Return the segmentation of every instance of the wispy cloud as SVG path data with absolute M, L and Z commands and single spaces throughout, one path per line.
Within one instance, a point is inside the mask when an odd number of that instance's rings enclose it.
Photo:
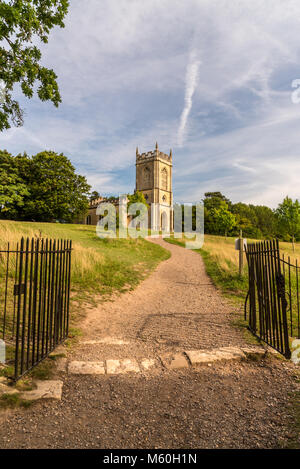
M 179 147 L 183 146 L 185 133 L 188 121 L 188 118 L 192 108 L 193 102 L 193 95 L 194 95 L 198 80 L 198 74 L 199 68 L 201 61 L 197 58 L 197 53 L 194 49 L 190 54 L 189 62 L 187 66 L 186 74 L 185 87 L 185 100 L 184 98 L 185 105 L 181 115 L 180 122 L 178 130 L 177 139 L 177 143 Z
M 135 149 L 137 145 L 143 152 L 152 149 L 157 139 L 162 152 L 173 147 L 174 177 L 174 199 L 190 201 L 198 200 L 206 190 L 220 190 L 236 202 L 240 200 L 275 206 L 287 194 L 300 198 L 299 136 L 300 106 L 291 103 L 291 82 L 300 76 L 300 0 L 188 0 L 146 0 L 72 0 L 65 29 L 54 29 L 48 44 L 43 47 L 43 64 L 54 69 L 58 76 L 63 102 L 58 109 L 47 103 L 19 98 L 26 112 L 25 126 L 0 135 L 0 146 L 15 154 L 25 151 L 32 155 L 44 148 L 66 153 L 81 174 L 86 174 L 95 190 L 113 193 L 132 191 L 135 183 Z

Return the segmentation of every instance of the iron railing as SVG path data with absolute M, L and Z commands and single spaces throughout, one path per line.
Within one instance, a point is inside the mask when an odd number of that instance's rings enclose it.
M 250 244 L 247 246 L 246 254 L 248 263 L 249 285 L 249 291 L 246 299 L 245 308 L 245 316 L 247 303 L 249 303 L 249 328 L 255 335 L 288 358 L 291 356 L 290 345 L 291 338 L 300 338 L 300 325 L 299 278 L 299 270 L 298 261 L 294 264 L 290 262 L 290 257 L 286 258 L 280 254 L 278 239 L 277 241 L 266 241 Z
M 63 342 L 68 335 L 71 261 L 72 242 L 68 240 L 30 239 L 22 238 L 20 243 L 13 249 L 9 243 L 6 250 L 0 250 L 0 337 L 5 343 L 7 364 L 14 367 L 14 380 L 18 379 L 49 355 L 59 343 Z

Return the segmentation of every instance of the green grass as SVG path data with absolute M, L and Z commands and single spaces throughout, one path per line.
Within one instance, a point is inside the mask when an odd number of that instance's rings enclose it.
M 206 245 L 205 240 L 202 248 L 194 251 L 201 255 L 204 262 L 206 271 L 213 283 L 222 293 L 226 297 L 235 303 L 241 306 L 241 314 L 234 317 L 232 321 L 232 325 L 240 329 L 243 333 L 244 338 L 248 344 L 259 344 L 259 339 L 252 334 L 247 328 L 249 324 L 244 319 L 242 310 L 248 289 L 248 280 L 247 269 L 245 265 L 242 277 L 239 276 L 238 265 L 234 257 L 236 253 L 229 240 L 221 237 L 215 237 L 209 236 Z M 185 248 L 185 243 L 184 239 L 176 239 L 171 237 L 164 240 L 168 242 Z M 222 252 L 218 252 L 221 244 Z
M 54 374 L 55 370 L 55 360 L 50 359 L 52 358 L 47 358 L 41 362 L 30 371 L 27 376 L 30 378 L 40 380 L 48 380 L 52 378 Z
M 21 407 L 26 408 L 28 408 L 32 403 L 31 401 L 27 401 L 19 397 L 18 393 L 14 393 L 16 394 L 3 394 L 0 398 L 0 409 L 13 408 Z
M 94 305 L 116 293 L 131 290 L 153 270 L 159 262 L 169 257 L 169 252 L 158 245 L 142 239 L 100 239 L 96 234 L 96 226 L 66 224 L 0 221 L 0 250 L 6 247 L 8 241 L 12 247 L 24 236 L 63 239 L 71 239 L 73 243 L 71 287 L 71 310 L 80 313 L 83 303 Z M 0 259 L 0 283 L 4 273 L 6 257 Z

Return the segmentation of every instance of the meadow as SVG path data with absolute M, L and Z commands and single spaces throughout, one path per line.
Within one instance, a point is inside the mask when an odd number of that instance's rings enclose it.
M 241 277 L 239 274 L 239 253 L 235 248 L 235 238 L 226 237 L 211 235 L 205 235 L 204 243 L 201 249 L 196 250 L 202 257 L 208 274 L 211 278 L 213 282 L 222 292 L 225 296 L 238 303 L 243 307 L 248 290 L 248 269 L 246 257 L 244 253 L 243 272 Z M 288 305 L 287 314 L 289 331 L 291 337 L 296 337 L 300 335 L 300 271 L 292 266 L 288 274 L 287 264 L 281 264 L 282 271 L 285 273 L 285 279 L 286 297 L 288 301 Z M 283 242 L 279 242 L 280 253 L 280 257 L 290 262 L 293 266 L 297 263 L 300 267 L 300 245 L 295 244 L 295 252 L 291 243 Z M 186 245 L 184 239 L 175 239 L 173 237 L 165 239 L 168 242 L 182 246 Z M 248 239 L 248 244 L 261 240 Z M 242 320 L 239 325 L 247 325 Z
M 73 243 L 71 286 L 71 311 L 82 312 L 82 305 L 93 305 L 109 298 L 114 294 L 133 289 L 137 284 L 153 271 L 159 262 L 169 257 L 169 252 L 158 245 L 149 242 L 143 239 L 100 239 L 96 234 L 95 226 L 68 224 L 0 221 L 0 251 L 7 248 L 9 242 L 11 249 L 15 248 L 22 236 L 32 238 L 71 239 Z M 5 267 L 0 261 L 0 276 Z
M 244 266 L 242 278 L 239 275 L 239 253 L 235 248 L 235 237 L 227 237 L 205 234 L 204 243 L 201 249 L 197 250 L 202 256 L 208 273 L 214 282 L 222 291 L 226 295 L 239 301 L 244 301 L 246 295 L 248 290 L 248 274 L 246 256 L 244 253 Z M 284 255 L 286 260 L 290 258 L 291 264 L 297 261 L 300 266 L 300 244 L 295 244 L 295 253 L 291 243 L 281 242 L 279 244 L 281 255 Z M 175 239 L 172 237 L 165 241 L 184 246 L 185 239 Z M 248 239 L 247 243 L 258 242 L 262 240 Z

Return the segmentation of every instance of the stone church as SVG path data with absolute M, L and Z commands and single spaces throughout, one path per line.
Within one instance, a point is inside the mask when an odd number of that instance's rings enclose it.
M 172 181 L 172 149 L 168 155 L 160 151 L 156 142 L 155 150 L 140 154 L 137 147 L 136 152 L 136 190 L 143 193 L 149 206 L 148 217 L 148 226 L 155 230 L 168 232 L 173 230 L 173 204 Z M 84 223 L 90 225 L 97 225 L 99 218 L 96 213 L 98 205 L 108 200 L 102 197 L 90 203 L 89 211 Z M 117 198 L 113 202 L 117 209 L 119 208 L 119 202 Z
M 138 147 L 136 151 L 136 190 L 143 193 L 147 202 L 150 207 L 149 212 L 149 219 L 148 226 L 155 230 L 169 231 L 173 231 L 173 204 L 172 181 L 172 150 L 170 150 L 170 154 L 166 154 L 160 151 L 156 142 L 155 150 L 139 154 Z

